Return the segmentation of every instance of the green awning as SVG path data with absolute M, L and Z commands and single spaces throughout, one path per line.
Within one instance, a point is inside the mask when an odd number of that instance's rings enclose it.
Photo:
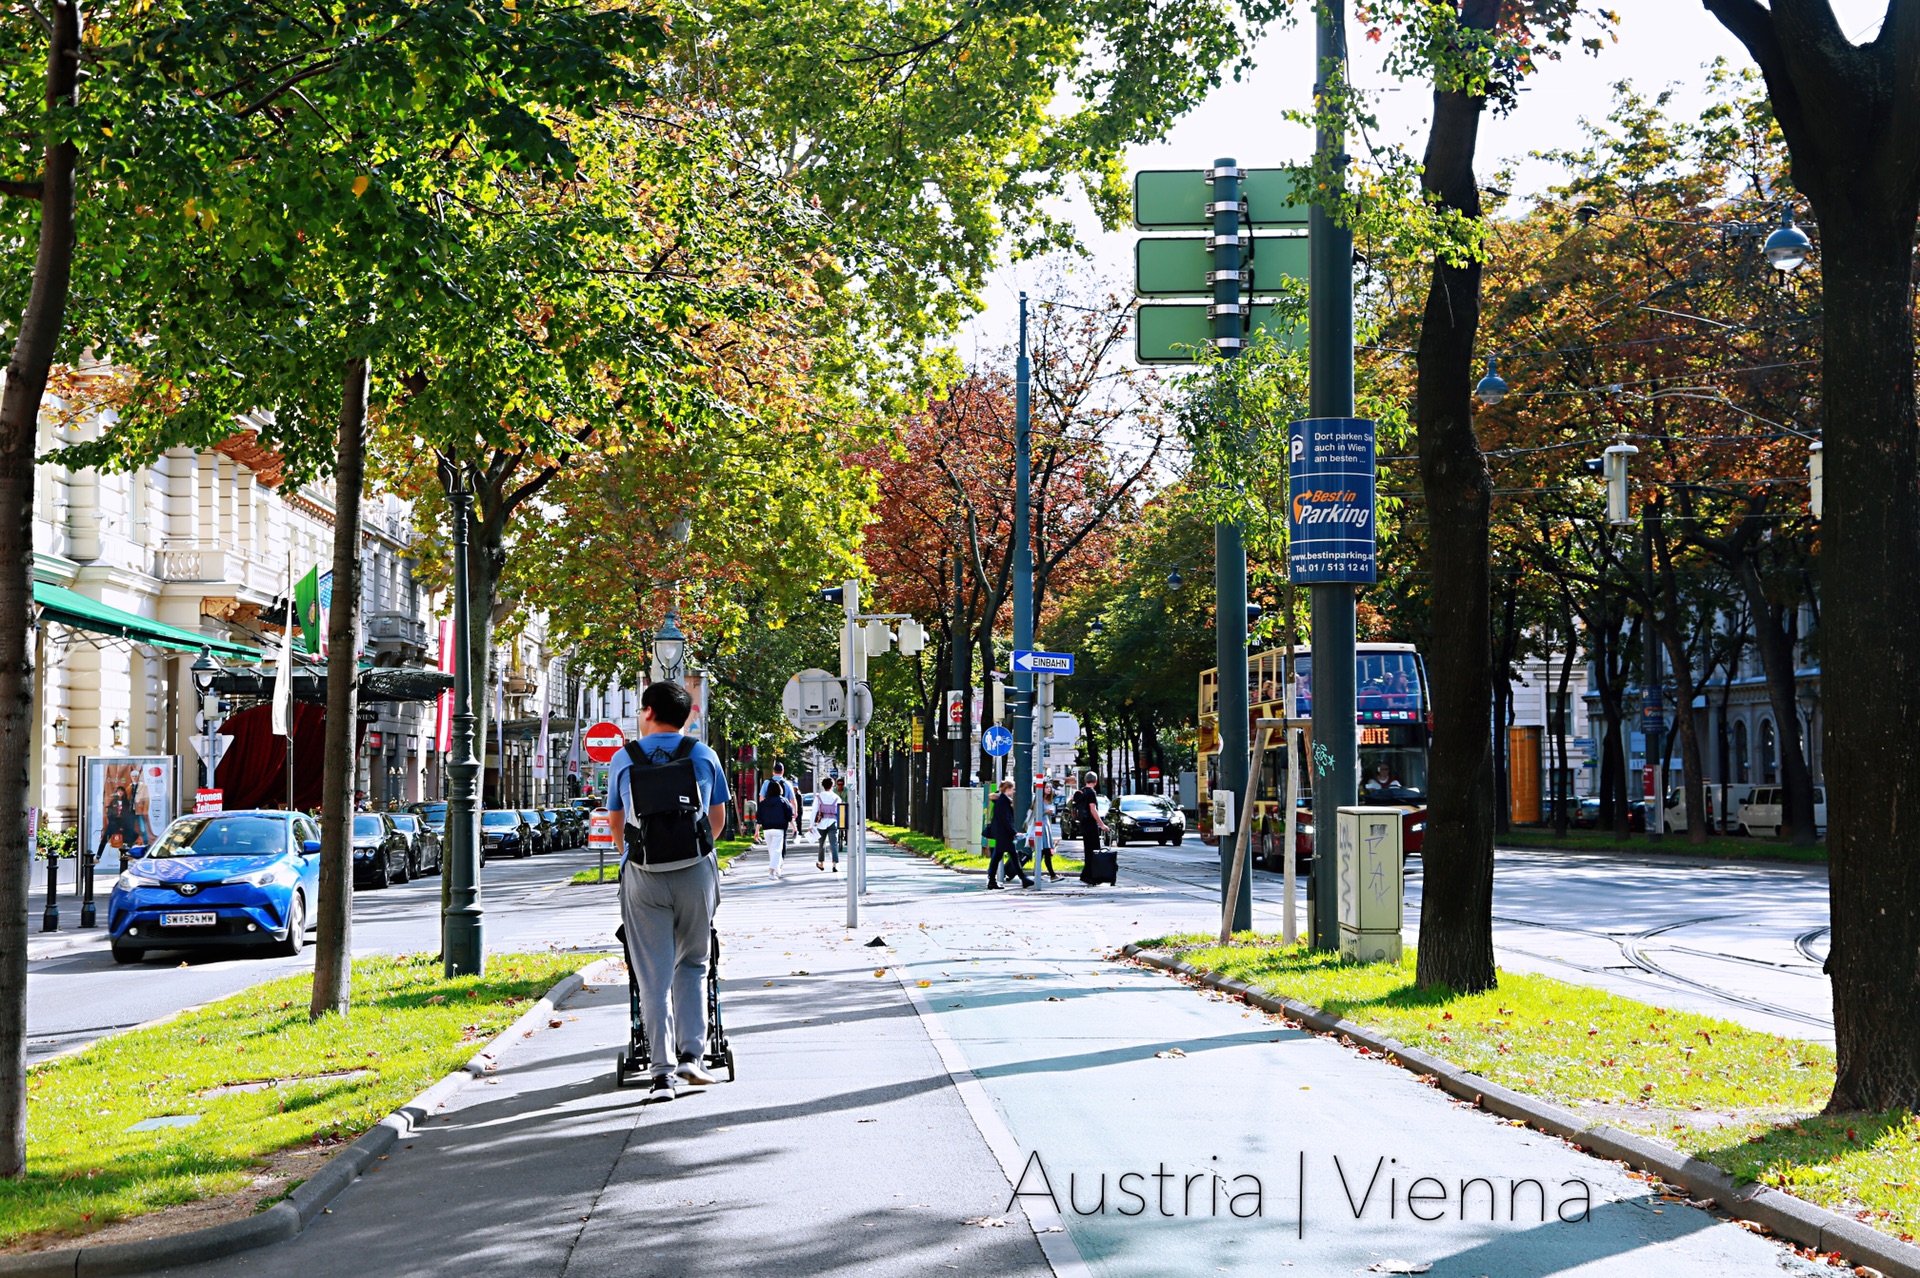
M 41 610 L 41 618 L 74 628 L 165 648 L 196 653 L 204 646 L 223 656 L 259 660 L 261 655 L 257 649 L 173 626 L 112 607 L 65 588 L 37 581 L 34 585 L 34 600 Z

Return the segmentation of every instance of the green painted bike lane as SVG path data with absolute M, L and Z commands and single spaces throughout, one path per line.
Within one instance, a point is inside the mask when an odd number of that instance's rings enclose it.
M 1657 1198 L 1624 1168 L 1457 1102 L 1400 1069 L 1220 996 L 1110 957 L 1128 940 L 1207 925 L 1205 905 L 1151 884 L 1088 891 L 1073 883 L 995 893 L 903 857 L 876 849 L 874 874 L 909 892 L 886 911 L 895 969 L 1009 1180 L 1022 1192 L 1009 1223 L 1024 1209 L 1057 1273 L 1117 1275 L 1416 1272 L 1506 1278 L 1567 1274 L 1637 1276 L 1658 1272 L 1764 1275 L 1825 1272 L 1714 1214 Z

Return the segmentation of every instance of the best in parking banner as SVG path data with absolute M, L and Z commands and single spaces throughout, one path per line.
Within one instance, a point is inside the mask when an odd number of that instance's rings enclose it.
M 1375 423 L 1356 418 L 1314 418 L 1295 421 L 1290 427 L 1289 450 L 1290 494 L 1289 523 L 1289 574 L 1294 584 L 1370 584 L 1377 580 L 1375 505 Z

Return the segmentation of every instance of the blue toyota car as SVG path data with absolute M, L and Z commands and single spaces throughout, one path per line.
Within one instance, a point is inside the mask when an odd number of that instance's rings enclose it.
M 304 814 L 262 810 L 202 814 L 177 818 L 150 849 L 134 848 L 127 868 L 115 882 L 109 900 L 109 928 L 113 958 L 120 963 L 138 962 L 146 951 L 268 945 L 275 954 L 289 956 L 301 953 L 318 891 L 320 834 L 317 822 Z

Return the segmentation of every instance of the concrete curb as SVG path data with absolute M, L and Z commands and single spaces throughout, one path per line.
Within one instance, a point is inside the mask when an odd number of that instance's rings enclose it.
M 598 959 L 556 983 L 546 994 L 463 1065 L 408 1101 L 326 1162 L 322 1168 L 269 1210 L 245 1219 L 159 1239 L 54 1250 L 0 1258 L 0 1276 L 7 1278 L 106 1278 L 111 1275 L 135 1275 L 214 1259 L 294 1238 L 327 1208 L 327 1204 L 391 1149 L 398 1140 L 416 1131 L 461 1088 L 495 1070 L 502 1049 L 534 1033 L 558 1006 L 583 988 L 585 971 L 604 960 Z M 190 1008 L 159 1019 L 169 1021 Z
M 1240 997 L 1250 1004 L 1377 1053 L 1389 1063 L 1431 1079 L 1442 1089 L 1502 1117 L 1517 1119 L 1582 1149 L 1658 1175 L 1663 1181 L 1683 1187 L 1695 1198 L 1710 1199 L 1731 1215 L 1754 1222 L 1787 1239 L 1820 1252 L 1839 1252 L 1857 1264 L 1868 1264 L 1892 1278 L 1920 1278 L 1920 1249 L 1853 1219 L 1755 1182 L 1739 1186 L 1723 1169 L 1649 1139 L 1602 1124 L 1590 1124 L 1563 1107 L 1512 1091 L 1444 1060 L 1293 999 L 1266 994 L 1241 981 L 1221 976 L 1129 943 L 1121 952 L 1143 963 L 1193 979 L 1210 988 Z

